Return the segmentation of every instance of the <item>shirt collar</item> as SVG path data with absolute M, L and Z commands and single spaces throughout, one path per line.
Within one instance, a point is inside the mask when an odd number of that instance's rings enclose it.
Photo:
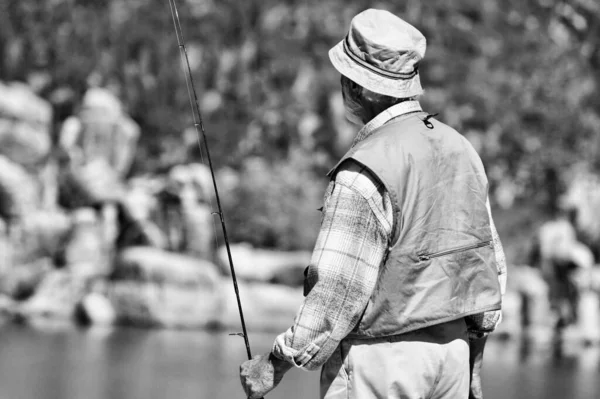
M 353 142 L 352 146 L 365 139 L 371 135 L 374 131 L 388 122 L 393 119 L 409 113 L 422 111 L 422 109 L 419 102 L 415 100 L 407 100 L 409 101 L 404 101 L 390 107 L 379 114 L 365 125 L 361 129 L 357 134 Z

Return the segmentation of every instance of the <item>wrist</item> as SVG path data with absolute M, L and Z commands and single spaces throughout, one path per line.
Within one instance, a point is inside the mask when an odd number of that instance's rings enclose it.
M 288 362 L 288 361 L 280 359 L 271 352 L 269 355 L 269 359 L 273 365 L 275 372 L 279 374 L 287 372 L 287 371 L 293 367 L 293 365 Z

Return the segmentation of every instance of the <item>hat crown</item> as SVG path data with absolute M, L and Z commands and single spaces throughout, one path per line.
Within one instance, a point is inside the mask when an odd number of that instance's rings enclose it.
M 426 40 L 423 34 L 416 28 L 400 18 L 389 12 L 384 10 L 368 9 L 355 16 L 352 20 L 348 34 L 345 40 L 345 50 L 354 61 L 381 73 L 402 76 L 409 78 L 417 72 L 419 63 L 424 56 L 426 48 Z

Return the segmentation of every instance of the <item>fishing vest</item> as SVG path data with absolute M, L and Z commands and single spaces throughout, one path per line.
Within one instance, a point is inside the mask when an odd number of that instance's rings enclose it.
M 345 160 L 351 159 L 363 165 L 382 182 L 390 196 L 393 208 L 393 229 L 386 254 L 372 295 L 357 326 L 350 336 L 375 337 L 399 334 L 490 310 L 499 310 L 502 304 L 488 211 L 486 205 L 488 184 L 483 165 L 477 153 L 466 139 L 452 128 L 420 112 L 397 118 L 377 129 L 368 137 L 355 145 L 330 172 L 331 177 Z

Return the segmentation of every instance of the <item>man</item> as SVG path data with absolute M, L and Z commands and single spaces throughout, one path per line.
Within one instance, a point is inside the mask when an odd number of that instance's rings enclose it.
M 466 139 L 422 110 L 416 99 L 422 92 L 417 68 L 425 52 L 425 38 L 417 29 L 389 12 L 371 9 L 354 16 L 348 35 L 328 53 L 334 66 L 342 75 L 342 90 L 348 119 L 363 126 L 349 151 L 330 173 L 331 181 L 325 196 L 322 225 L 306 278 L 307 291 L 305 300 L 290 329 L 277 337 L 271 352 L 241 365 L 242 384 L 249 398 L 260 397 L 274 388 L 291 367 L 313 370 L 321 367 L 321 397 L 326 399 L 349 398 L 468 398 L 470 375 L 478 376 L 477 366 L 470 373 L 470 367 L 481 362 L 483 340 L 477 340 L 478 351 L 469 351 L 469 336 L 480 337 L 493 330 L 500 319 L 501 294 L 506 272 L 501 245 L 491 219 L 487 197 L 487 181 L 481 160 Z M 481 396 L 478 378 L 473 378 L 473 396 Z

